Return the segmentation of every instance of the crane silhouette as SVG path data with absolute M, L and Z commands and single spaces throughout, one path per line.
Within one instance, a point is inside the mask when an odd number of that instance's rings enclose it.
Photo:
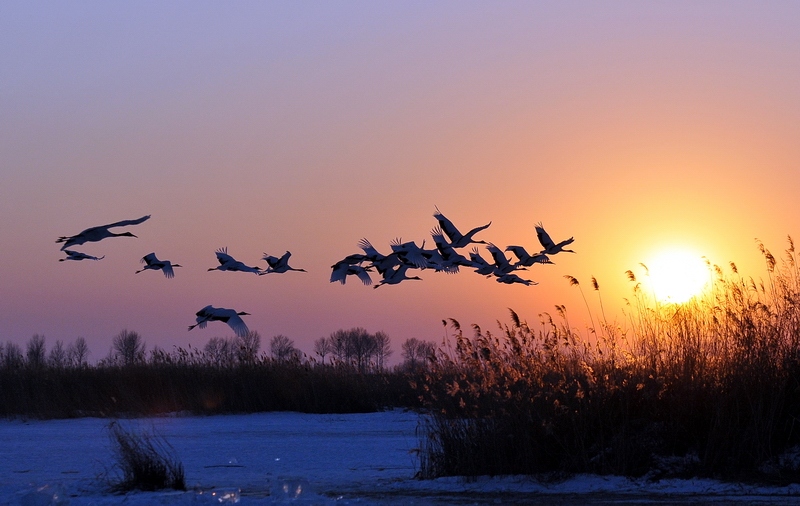
M 259 274 L 278 273 L 284 273 L 288 271 L 308 272 L 305 269 L 289 267 L 288 261 L 291 255 L 290 251 L 286 251 L 280 258 L 273 256 L 271 256 L 265 253 L 262 259 L 266 261 L 268 265 L 268 268 Z
M 471 265 L 475 270 L 476 273 L 486 276 L 490 276 L 493 274 L 497 273 L 501 275 L 497 268 L 494 264 L 490 263 L 481 256 L 477 246 L 475 246 L 470 253 L 470 259 Z
M 496 281 L 499 283 L 512 284 L 517 283 L 529 286 L 539 284 L 533 281 L 524 279 L 513 273 L 506 273 L 496 277 Z
M 227 253 L 227 247 L 218 249 L 215 253 L 220 266 L 209 268 L 208 271 L 216 270 L 223 271 L 227 271 L 250 272 L 258 274 L 262 272 L 259 268 L 248 266 L 237 260 Z
M 111 237 L 119 237 L 123 236 L 132 237 L 138 237 L 130 232 L 114 233 L 108 229 L 119 227 L 135 225 L 139 224 L 149 219 L 151 215 L 147 215 L 138 219 L 132 220 L 125 220 L 105 225 L 88 228 L 78 234 L 71 236 L 62 236 L 57 239 L 55 243 L 63 243 L 61 250 L 64 251 L 65 249 L 75 245 L 81 245 L 87 242 L 96 242 Z
M 545 230 L 541 222 L 535 226 L 535 228 L 538 240 L 544 249 L 540 253 L 552 255 L 562 252 L 567 252 L 576 253 L 572 250 L 566 249 L 563 248 L 574 241 L 573 237 L 557 243 L 553 241 Z
M 357 245 L 365 252 L 364 259 L 370 262 L 373 267 L 382 275 L 387 271 L 396 267 L 402 264 L 402 261 L 398 255 L 394 252 L 388 255 L 385 255 L 378 252 L 366 238 L 362 238 Z M 358 258 L 354 255 L 350 256 L 354 258 Z
M 78 261 L 83 260 L 100 260 L 104 258 L 104 256 L 99 257 L 93 256 L 80 252 L 72 250 L 63 250 L 67 255 L 67 257 L 58 260 L 61 262 L 67 260 L 74 260 Z
M 439 226 L 430 231 L 440 257 L 439 261 L 440 269 L 448 273 L 457 273 L 460 266 L 472 266 L 472 262 L 468 259 L 456 251 L 452 244 L 445 239 L 443 231 Z
M 515 265 L 520 266 L 529 267 L 537 263 L 546 264 L 554 264 L 545 253 L 539 253 L 531 256 L 524 247 L 511 245 L 511 246 L 506 247 L 505 251 L 510 251 L 517 257 L 518 261 Z
M 494 265 L 497 271 L 503 274 L 509 273 L 516 269 L 514 265 L 510 263 L 509 259 L 505 255 L 496 245 L 490 243 L 487 245 L 487 249 L 490 253 L 494 261 Z
M 421 278 L 417 276 L 407 276 L 406 271 L 413 266 L 408 264 L 400 264 L 397 268 L 388 270 L 383 274 L 383 278 L 372 288 L 377 288 L 382 285 L 387 284 L 398 284 L 405 280 L 421 280 Z
M 454 225 L 454 224 L 439 211 L 438 207 L 436 207 L 436 211 L 433 215 L 437 220 L 442 231 L 446 234 L 454 248 L 461 248 L 466 246 L 471 243 L 475 243 L 486 244 L 486 241 L 482 241 L 474 240 L 473 237 L 476 233 L 485 229 L 491 225 L 491 220 L 488 224 L 474 228 L 465 234 L 462 234 Z
M 205 328 L 208 322 L 213 321 L 218 321 L 226 323 L 234 332 L 237 336 L 242 337 L 246 335 L 249 331 L 247 326 L 240 316 L 250 314 L 246 312 L 238 312 L 232 309 L 224 308 L 218 308 L 208 305 L 196 313 L 196 324 L 189 326 L 189 331 L 196 327 Z
M 145 267 L 135 272 L 137 274 L 146 270 L 161 270 L 166 278 L 173 278 L 174 274 L 173 267 L 183 267 L 179 264 L 173 264 L 168 260 L 159 260 L 156 256 L 154 252 L 152 252 L 144 256 L 140 261 L 145 264 Z
M 424 240 L 422 246 L 418 246 L 414 241 L 402 242 L 402 239 L 396 237 L 391 243 L 391 249 L 399 258 L 403 264 L 409 264 L 412 266 L 422 269 L 432 266 L 429 264 L 430 254 L 424 249 Z
M 347 275 L 354 275 L 358 277 L 364 285 L 372 285 L 372 280 L 369 271 L 372 267 L 365 267 L 349 263 L 346 259 L 336 263 L 332 267 L 332 272 L 330 282 L 338 281 L 342 284 L 345 284 Z

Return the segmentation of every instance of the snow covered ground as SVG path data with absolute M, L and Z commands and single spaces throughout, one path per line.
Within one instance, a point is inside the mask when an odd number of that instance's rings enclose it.
M 469 481 L 453 478 L 423 481 L 414 479 L 417 461 L 417 414 L 397 410 L 373 414 L 313 415 L 287 412 L 203 417 L 177 416 L 123 420 L 123 427 L 157 433 L 171 444 L 185 468 L 188 491 L 120 494 L 108 493 L 106 476 L 114 463 L 108 431 L 109 420 L 93 418 L 45 421 L 0 421 L 0 504 L 35 506 L 53 504 L 88 505 L 125 504 L 129 505 L 262 504 L 344 505 L 427 504 L 699 504 L 800 504 L 800 486 L 773 488 L 726 484 L 709 480 L 664 480 L 657 482 L 610 477 L 578 476 L 564 482 L 545 484 L 523 477 L 488 478 Z

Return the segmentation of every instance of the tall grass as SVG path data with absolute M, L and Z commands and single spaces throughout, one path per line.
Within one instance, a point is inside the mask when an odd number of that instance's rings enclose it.
M 84 416 L 114 417 L 179 412 L 202 414 L 273 411 L 292 411 L 316 413 L 369 412 L 413 403 L 415 398 L 403 374 L 389 372 L 359 373 L 352 368 L 333 365 L 314 365 L 261 359 L 251 363 L 220 366 L 193 359 L 186 352 L 162 356 L 160 360 L 130 365 L 104 365 L 76 368 L 28 368 L 0 369 L 0 417 L 66 418 Z
M 792 239 L 781 263 L 760 244 L 767 268 L 767 280 L 759 281 L 741 276 L 733 263 L 727 270 L 713 265 L 713 285 L 704 295 L 682 305 L 658 303 L 648 296 L 630 271 L 634 295 L 626 306 L 622 325 L 590 313 L 590 327 L 583 334 L 571 326 L 565 307 L 556 305 L 555 317 L 543 312 L 537 325 L 530 325 L 511 310 L 511 323 L 501 324 L 497 334 L 475 327 L 469 337 L 455 320 L 449 321 L 454 333 L 438 353 L 425 379 L 414 386 L 429 414 L 425 422 L 420 472 L 422 476 L 593 472 L 633 476 L 700 476 L 785 482 L 799 479 L 798 464 L 782 457 L 800 444 L 800 275 Z M 582 290 L 579 281 L 568 276 L 569 282 Z M 600 294 L 595 279 L 591 286 Z

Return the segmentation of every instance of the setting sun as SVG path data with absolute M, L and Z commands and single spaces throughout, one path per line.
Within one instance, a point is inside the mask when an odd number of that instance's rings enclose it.
M 710 281 L 710 272 L 707 264 L 702 257 L 685 250 L 667 250 L 659 253 L 645 263 L 649 273 L 649 280 L 651 288 L 656 299 L 662 302 L 681 303 L 685 302 L 701 292 Z

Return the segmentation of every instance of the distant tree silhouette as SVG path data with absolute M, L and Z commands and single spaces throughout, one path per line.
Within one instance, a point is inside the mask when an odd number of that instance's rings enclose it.
M 63 368 L 68 365 L 67 354 L 62 340 L 57 340 L 54 345 L 51 349 L 48 358 L 48 366 L 55 368 Z
M 404 359 L 404 363 L 400 366 L 405 369 L 412 370 L 427 366 L 428 358 L 434 355 L 436 350 L 435 343 L 414 338 L 408 338 L 401 346 L 402 351 L 401 354 Z
M 260 335 L 257 331 L 251 330 L 242 336 L 236 338 L 236 347 L 238 362 L 244 364 L 250 364 L 256 361 L 261 344 L 261 339 Z
M 370 360 L 375 353 L 376 347 L 376 343 L 373 335 L 369 334 L 364 328 L 357 328 L 351 330 L 352 347 L 352 359 L 355 364 L 358 371 L 362 373 L 367 372 L 370 365 Z
M 27 343 L 26 352 L 26 365 L 31 368 L 42 368 L 47 364 L 46 359 L 46 355 L 45 336 L 38 334 L 34 334 Z
M 315 355 L 319 356 L 323 365 L 324 365 L 325 361 L 325 357 L 333 351 L 331 343 L 329 339 L 324 336 L 314 341 L 314 351 Z
M 378 331 L 373 336 L 375 343 L 375 350 L 374 354 L 376 367 L 380 371 L 384 370 L 388 357 L 392 355 L 393 351 L 391 349 L 391 341 L 388 335 L 382 331 Z
M 356 368 L 358 372 L 364 373 L 370 370 L 382 368 L 386 359 L 391 353 L 389 336 L 382 332 L 371 334 L 361 327 L 355 327 L 348 330 L 341 329 L 331 334 L 327 340 L 330 352 L 338 363 L 352 366 Z
M 329 336 L 330 351 L 336 361 L 342 364 L 349 364 L 351 353 L 349 349 L 350 345 L 350 341 L 348 337 L 348 331 L 340 328 Z
M 216 365 L 227 367 L 236 363 L 238 359 L 234 344 L 231 340 L 220 337 L 211 337 L 204 347 L 207 360 Z
M 89 349 L 85 339 L 83 337 L 79 337 L 67 347 L 67 361 L 70 367 L 75 367 L 79 368 L 87 366 L 88 364 Z
M 270 341 L 270 354 L 273 359 L 280 362 L 299 361 L 301 353 L 294 345 L 294 341 L 282 334 L 279 334 L 272 337 Z
M 9 370 L 18 369 L 24 365 L 24 358 L 21 347 L 15 343 L 11 342 L 7 342 L 5 346 L 0 351 L 2 351 L 2 355 L 0 355 L 0 367 Z
M 141 335 L 137 332 L 124 329 L 113 338 L 110 360 L 113 363 L 128 366 L 144 362 L 146 345 Z

